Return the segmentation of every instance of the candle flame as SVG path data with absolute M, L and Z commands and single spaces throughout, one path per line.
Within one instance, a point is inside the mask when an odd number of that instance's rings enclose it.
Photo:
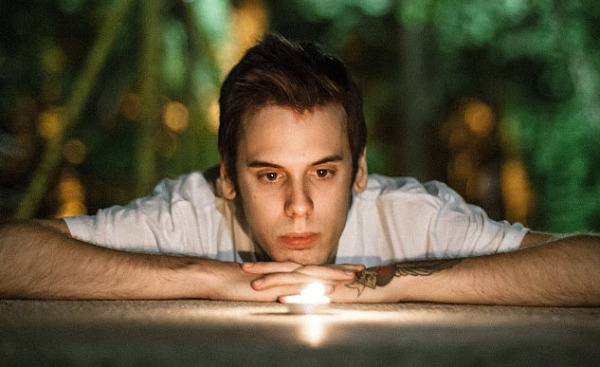
M 318 282 L 313 282 L 303 289 L 300 294 L 305 297 L 320 297 L 324 295 L 325 293 L 325 287 L 322 283 Z

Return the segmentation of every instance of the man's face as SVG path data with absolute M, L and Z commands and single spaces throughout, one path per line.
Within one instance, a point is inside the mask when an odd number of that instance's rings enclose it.
M 245 115 L 242 120 L 243 130 L 238 144 L 236 167 L 239 196 L 253 239 L 275 261 L 291 261 L 302 264 L 322 264 L 334 261 L 338 241 L 343 230 L 351 201 L 352 179 L 352 159 L 345 126 L 346 115 L 342 108 L 334 104 L 299 113 L 288 107 L 270 105 Z M 366 164 L 363 156 L 359 162 L 360 167 L 355 184 L 356 189 L 363 189 L 366 183 Z

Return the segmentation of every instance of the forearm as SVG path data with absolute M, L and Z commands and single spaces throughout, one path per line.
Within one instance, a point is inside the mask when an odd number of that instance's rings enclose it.
M 59 230 L 29 221 L 6 223 L 0 229 L 0 297 L 6 298 L 83 299 L 148 299 L 171 298 L 207 298 L 214 292 L 210 285 L 214 283 L 214 273 L 210 269 L 214 268 L 214 262 L 202 259 L 132 253 L 117 251 L 77 241 Z
M 354 282 L 346 287 L 354 291 L 355 302 L 363 302 L 372 299 L 395 301 L 421 301 L 455 303 L 527 305 L 600 305 L 600 249 L 599 238 L 595 236 L 574 236 L 541 246 L 508 253 L 454 260 L 442 260 L 402 263 L 370 269 L 358 273 Z M 343 301 L 352 301 L 351 297 Z

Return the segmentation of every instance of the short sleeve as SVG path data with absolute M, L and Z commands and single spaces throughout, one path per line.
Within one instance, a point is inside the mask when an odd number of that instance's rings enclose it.
M 427 190 L 438 197 L 440 204 L 433 229 L 433 238 L 436 253 L 444 253 L 446 257 L 453 257 L 474 256 L 516 250 L 520 245 L 523 238 L 528 231 L 522 224 L 518 223 L 511 224 L 506 221 L 497 221 L 490 219 L 485 211 L 480 207 L 466 203 L 460 195 L 443 183 L 426 183 Z
M 155 189 L 152 195 L 135 200 L 124 206 L 115 206 L 100 210 L 95 215 L 64 218 L 73 237 L 88 242 L 115 249 L 138 252 L 205 256 L 218 253 L 219 249 L 215 248 L 217 242 L 226 244 L 229 238 L 218 238 L 227 236 L 227 230 L 221 214 L 215 208 L 215 198 L 210 187 L 200 172 L 179 177 L 177 180 L 165 179 Z
M 517 249 L 528 230 L 518 223 L 512 224 L 505 221 L 495 221 L 489 218 L 483 209 L 466 203 L 460 195 L 443 183 L 436 181 L 422 183 L 411 177 L 396 177 L 392 178 L 378 175 L 370 175 L 367 189 L 359 194 L 354 194 L 353 201 L 339 245 L 336 262 L 341 263 L 359 263 L 372 266 L 419 259 L 446 258 L 476 256 L 509 251 Z

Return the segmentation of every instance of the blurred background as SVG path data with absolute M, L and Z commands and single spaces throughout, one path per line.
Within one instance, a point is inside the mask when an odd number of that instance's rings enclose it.
M 56 0 L 0 1 L 0 218 L 55 217 L 88 213 L 147 194 L 159 180 L 217 164 L 218 93 L 221 81 L 243 52 L 268 31 L 275 31 L 291 39 L 316 41 L 345 61 L 363 90 L 369 133 L 369 168 L 372 173 L 445 181 L 471 202 L 484 207 L 493 218 L 521 222 L 536 229 L 561 232 L 600 230 L 600 2 L 593 0 L 304 0 Z

